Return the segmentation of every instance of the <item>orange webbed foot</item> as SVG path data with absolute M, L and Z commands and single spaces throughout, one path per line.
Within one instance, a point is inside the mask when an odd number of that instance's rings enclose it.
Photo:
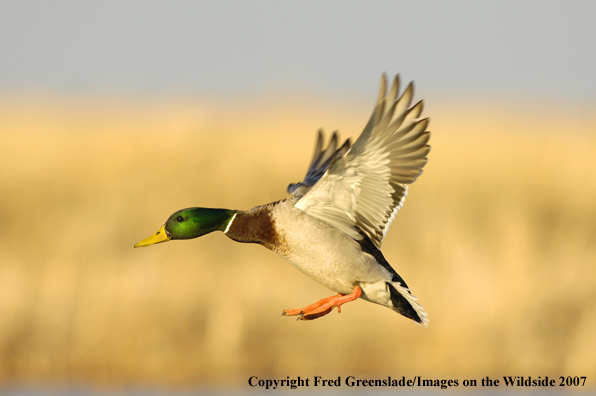
M 326 315 L 331 312 L 333 308 L 337 308 L 339 313 L 341 313 L 341 305 L 351 301 L 355 300 L 361 296 L 362 292 L 361 288 L 359 286 L 355 286 L 353 292 L 350 294 L 345 295 L 341 293 L 335 296 L 325 298 L 302 309 L 292 309 L 283 311 L 282 316 L 299 316 L 297 320 L 312 320 Z

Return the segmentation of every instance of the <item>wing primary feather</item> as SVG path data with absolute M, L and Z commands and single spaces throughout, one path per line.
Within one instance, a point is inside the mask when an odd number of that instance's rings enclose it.
M 323 143 L 323 129 L 320 129 L 319 128 L 317 136 L 318 135 L 315 145 L 315 149 L 313 155 L 313 162 L 317 157 L 318 155 L 321 151 Z
M 389 94 L 387 96 L 388 103 L 395 103 L 398 95 L 400 82 L 399 75 L 398 73 L 394 78 Z
M 398 101 L 398 106 L 396 107 L 396 111 L 398 114 L 403 113 L 407 109 L 411 102 L 413 95 L 414 91 L 414 87 L 413 82 L 410 82 Z

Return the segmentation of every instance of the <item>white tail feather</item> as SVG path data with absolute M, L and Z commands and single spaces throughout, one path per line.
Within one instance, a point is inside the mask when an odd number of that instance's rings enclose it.
M 409 302 L 416 312 L 424 325 L 428 327 L 429 320 L 425 311 L 421 305 L 417 302 L 418 298 L 409 293 L 409 289 L 402 286 L 400 282 L 391 282 L 391 285 Z

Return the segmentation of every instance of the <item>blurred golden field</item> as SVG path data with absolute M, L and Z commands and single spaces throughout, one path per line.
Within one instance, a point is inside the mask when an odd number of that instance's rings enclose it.
M 317 128 L 339 129 L 342 137 L 357 137 L 368 118 L 375 97 L 344 104 L 309 99 L 210 101 L 187 98 L 157 100 L 1 97 L 0 112 L 0 385 L 14 382 L 39 384 L 88 383 L 106 387 L 139 384 L 158 387 L 201 386 L 245 386 L 250 375 L 269 378 L 358 375 L 369 378 L 409 375 L 459 379 L 509 375 L 588 376 L 587 387 L 594 387 L 596 368 L 596 118 L 593 108 L 562 107 L 557 103 L 534 106 L 493 101 L 432 102 L 423 113 L 431 118 L 432 148 L 424 175 L 414 184 L 382 247 L 386 258 L 409 285 L 430 316 L 430 327 L 423 328 L 387 309 L 361 300 L 344 306 L 342 311 L 308 323 L 280 316 L 283 309 L 301 307 L 333 294 L 260 246 L 237 244 L 218 232 L 192 241 L 177 241 L 137 250 L 133 244 L 155 232 L 172 212 L 185 207 L 198 206 L 245 209 L 285 197 L 286 184 L 301 180 L 311 157 Z

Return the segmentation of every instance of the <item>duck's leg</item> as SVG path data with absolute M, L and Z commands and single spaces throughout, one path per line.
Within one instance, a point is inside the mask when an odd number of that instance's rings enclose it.
M 300 315 L 299 320 L 312 320 L 324 316 L 329 313 L 335 308 L 337 307 L 340 314 L 341 312 L 341 305 L 357 299 L 362 295 L 362 291 L 359 286 L 355 286 L 353 292 L 350 294 L 345 295 L 341 293 L 335 296 L 325 298 L 304 308 L 300 309 L 284 310 L 282 314 L 284 316 L 291 316 Z

